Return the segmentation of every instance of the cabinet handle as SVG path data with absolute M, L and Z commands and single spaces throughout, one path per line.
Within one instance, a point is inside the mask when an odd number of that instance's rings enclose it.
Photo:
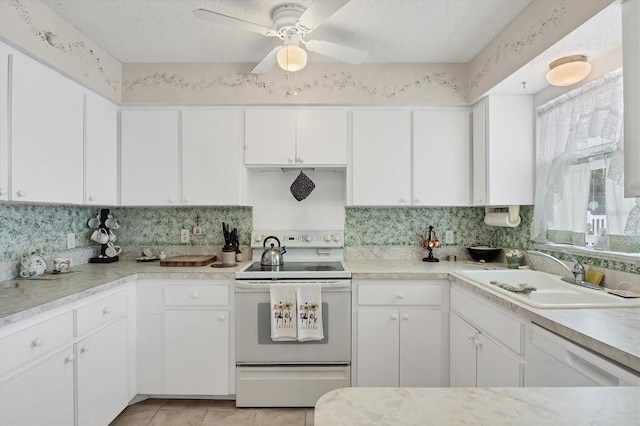
M 189 197 L 188 197 L 184 199 L 185 204 L 186 203 L 190 203 L 191 201 Z
M 471 333 L 468 333 L 467 336 L 468 340 L 474 340 L 475 338 L 475 334 Z
M 5 188 L 0 188 L 0 195 L 6 195 L 7 192 Z
M 419 203 L 422 201 L 418 198 L 415 198 L 414 201 L 415 203 Z
M 89 352 L 90 348 L 88 345 L 83 345 L 80 350 L 81 350 L 82 354 L 83 353 Z
M 43 342 L 43 340 L 39 337 L 32 340 L 31 345 L 33 347 L 38 347 L 42 346 Z
M 404 198 L 400 198 L 398 201 L 400 202 L 398 203 L 405 203 L 408 201 Z
M 17 194 L 19 197 L 23 197 L 27 195 L 25 190 L 19 190 L 18 189 Z
M 106 315 L 110 313 L 111 312 L 109 307 L 104 307 L 102 311 L 103 314 Z
M 403 319 L 405 320 L 409 320 L 410 316 L 410 315 L 405 313 L 404 315 L 403 313 Z
M 92 195 L 91 194 L 88 198 L 89 201 L 95 201 L 95 197 Z
M 391 320 L 396 320 L 398 319 L 398 315 L 396 314 L 392 314 L 391 316 Z
M 482 342 L 476 338 L 474 338 L 474 343 L 476 347 L 480 347 L 482 346 Z
M 74 362 L 76 358 L 74 354 L 69 354 L 71 355 L 67 355 L 64 359 L 65 364 L 66 363 L 70 363 Z
M 194 299 L 194 300 L 199 298 L 199 294 L 196 292 L 195 292 L 191 294 L 192 299 Z
M 171 198 L 167 201 L 172 204 L 176 202 L 174 198 Z
M 301 157 L 296 157 L 296 163 L 300 163 L 300 164 L 304 163 L 303 159 L 299 158 Z
M 218 316 L 218 320 L 220 321 L 224 321 L 226 318 L 227 317 L 223 314 L 222 314 Z
M 294 163 L 294 159 L 289 157 L 288 160 L 287 158 L 289 164 L 293 164 Z
M 404 298 L 404 294 L 401 292 L 399 293 L 398 293 L 396 297 L 398 298 L 396 299 L 402 299 Z

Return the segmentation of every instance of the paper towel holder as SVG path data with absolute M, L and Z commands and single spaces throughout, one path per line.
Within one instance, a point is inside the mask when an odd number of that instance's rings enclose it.
M 521 223 L 520 210 L 520 205 L 511 205 L 509 206 L 499 206 L 485 207 L 485 216 L 484 220 L 487 225 L 493 226 L 516 227 Z

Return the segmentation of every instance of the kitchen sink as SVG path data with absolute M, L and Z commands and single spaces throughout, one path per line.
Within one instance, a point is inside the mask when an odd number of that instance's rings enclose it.
M 625 298 L 599 290 L 595 290 L 564 282 L 559 276 L 539 271 L 529 270 L 469 270 L 458 272 L 462 277 L 491 288 L 493 290 L 537 308 L 609 308 L 640 307 L 640 298 Z M 527 294 L 508 291 L 490 283 L 492 281 L 510 284 L 517 287 L 519 283 L 535 287 L 537 290 Z

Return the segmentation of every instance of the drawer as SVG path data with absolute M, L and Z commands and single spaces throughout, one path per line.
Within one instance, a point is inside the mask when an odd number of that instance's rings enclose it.
M 5 336 L 0 341 L 0 377 L 13 370 L 26 365 L 39 358 L 55 351 L 62 347 L 71 343 L 73 339 L 73 311 L 68 311 Z
M 106 297 L 102 297 L 96 301 L 80 307 L 76 311 L 77 336 L 81 336 L 106 324 L 121 317 L 126 315 L 127 311 L 127 295 L 126 291 L 121 291 Z
M 227 306 L 229 303 L 229 286 L 225 285 L 166 285 L 164 288 L 164 298 L 166 306 Z
M 358 305 L 440 305 L 442 302 L 442 288 L 438 285 L 414 284 L 383 284 L 379 285 L 362 285 L 358 286 Z
M 516 353 L 520 354 L 524 354 L 524 323 L 523 321 L 504 312 L 497 307 L 464 291 L 457 288 L 452 288 L 451 293 L 451 309 L 457 312 L 475 327 L 482 333 L 492 337 L 505 345 Z

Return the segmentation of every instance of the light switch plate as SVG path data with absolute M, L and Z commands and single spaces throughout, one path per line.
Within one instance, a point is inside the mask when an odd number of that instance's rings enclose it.
M 191 240 L 190 239 L 189 229 L 182 229 L 181 232 L 181 243 L 187 243 Z
M 71 233 L 67 233 L 67 249 L 72 249 L 76 247 L 76 242 L 75 233 L 69 232 Z
M 445 244 L 453 244 L 454 242 L 454 231 L 452 230 L 446 230 L 445 233 Z

